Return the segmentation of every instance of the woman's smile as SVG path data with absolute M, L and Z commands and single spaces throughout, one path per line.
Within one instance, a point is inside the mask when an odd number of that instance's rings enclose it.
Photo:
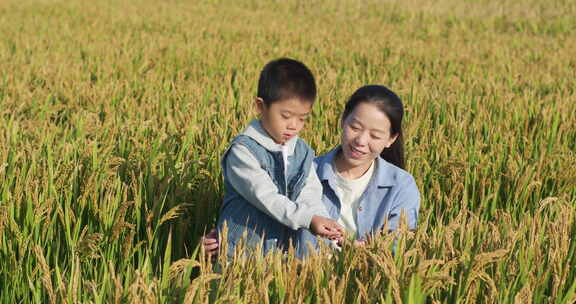
M 350 153 L 352 157 L 352 158 L 359 159 L 364 157 L 367 153 L 360 150 L 356 148 L 353 147 L 355 146 L 350 145 Z

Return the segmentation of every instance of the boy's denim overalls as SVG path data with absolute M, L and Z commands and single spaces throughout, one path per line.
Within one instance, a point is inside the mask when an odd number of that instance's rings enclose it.
M 302 228 L 296 231 L 282 224 L 258 209 L 236 192 L 227 180 L 226 173 L 224 171 L 225 195 L 217 225 L 220 234 L 225 222 L 228 230 L 227 234 L 228 256 L 231 257 L 238 242 L 243 239 L 248 249 L 254 250 L 261 242 L 264 255 L 271 250 L 277 249 L 286 251 L 291 243 L 296 249 L 297 256 L 304 256 L 304 248 L 297 243 L 298 236 L 304 230 L 308 230 Z M 231 146 L 237 144 L 246 146 L 259 161 L 262 168 L 267 171 L 270 177 L 276 185 L 280 194 L 287 196 L 290 200 L 295 201 L 302 189 L 306 179 L 312 167 L 314 151 L 299 137 L 293 155 L 289 156 L 289 167 L 286 171 L 286 178 L 282 152 L 270 152 L 253 139 L 244 135 L 239 135 L 232 141 Z M 227 152 L 222 159 L 223 169 L 226 160 Z

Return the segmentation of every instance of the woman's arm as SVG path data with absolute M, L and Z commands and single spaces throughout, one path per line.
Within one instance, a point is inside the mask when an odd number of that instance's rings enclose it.
M 415 230 L 417 226 L 420 203 L 420 195 L 417 186 L 413 177 L 409 176 L 405 181 L 398 186 L 399 190 L 393 202 L 393 205 L 389 213 L 388 220 L 388 231 L 396 231 L 399 227 L 402 215 L 403 213 L 409 230 Z

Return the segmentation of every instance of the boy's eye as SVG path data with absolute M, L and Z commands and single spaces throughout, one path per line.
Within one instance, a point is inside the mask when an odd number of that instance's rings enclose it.
M 283 114 L 281 114 L 281 117 L 284 119 L 289 119 L 290 117 L 290 116 Z

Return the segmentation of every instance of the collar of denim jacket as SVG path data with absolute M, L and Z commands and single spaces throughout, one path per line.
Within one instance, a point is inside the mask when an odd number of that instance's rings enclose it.
M 391 187 L 397 184 L 398 174 L 400 169 L 389 163 L 380 157 L 378 157 L 375 169 L 374 180 L 369 183 L 375 182 L 378 187 Z M 332 164 L 334 158 L 341 149 L 341 146 L 337 146 L 326 154 L 321 156 L 316 159 L 318 177 L 322 181 L 328 180 L 333 182 L 336 178 L 336 172 L 334 172 Z
M 264 129 L 261 125 L 260 120 L 254 119 L 250 123 L 246 128 L 241 134 L 250 137 L 261 145 L 266 149 L 272 152 L 282 152 L 282 145 L 276 143 Z M 294 152 L 298 137 L 299 136 L 295 136 L 284 144 L 288 147 L 287 151 L 289 156 L 293 154 Z

